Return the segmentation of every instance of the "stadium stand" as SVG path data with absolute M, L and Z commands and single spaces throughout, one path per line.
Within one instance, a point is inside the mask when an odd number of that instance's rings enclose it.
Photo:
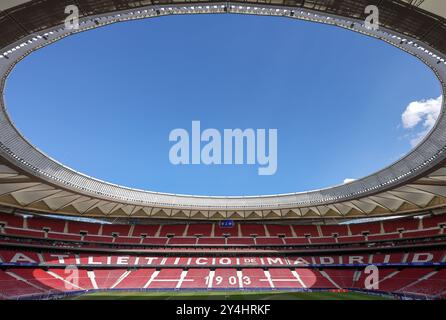
M 183 236 L 184 233 L 187 225 L 185 224 L 175 224 L 171 225 L 167 224 L 169 225 L 162 225 L 160 230 L 159 232 L 159 236 L 161 237 L 165 237 L 169 235 L 171 235 L 179 237 Z
M 365 267 L 372 264 L 379 267 L 379 288 L 373 290 L 418 298 L 423 297 L 441 299 L 446 291 L 445 270 L 446 254 L 442 224 L 443 218 L 431 217 L 421 219 L 402 219 L 345 225 L 295 225 L 236 223 L 230 228 L 221 227 L 216 223 L 191 223 L 139 225 L 107 224 L 55 219 L 35 215 L 24 220 L 20 215 L 0 214 L 2 226 L 0 236 L 0 299 L 9 299 L 60 294 L 82 290 L 118 289 L 139 290 L 222 289 L 291 289 L 296 290 L 311 289 L 334 290 L 346 289 L 367 290 Z M 202 255 L 196 256 L 189 254 L 201 249 Z M 363 232 L 371 233 L 364 237 Z
M 238 229 L 236 226 L 230 227 L 220 227 L 219 225 L 215 224 L 214 227 L 214 236 L 220 237 L 223 236 L 239 237 Z
M 142 236 L 142 235 L 150 237 L 154 237 L 158 232 L 161 226 L 162 225 L 135 225 L 132 235 L 135 236 Z
M 210 237 L 212 232 L 213 226 L 212 224 L 200 224 L 196 223 L 198 224 L 189 224 L 187 231 L 187 236 L 194 236 L 198 235 L 206 237 Z
M 240 225 L 241 229 L 241 234 L 243 237 L 254 236 L 264 236 L 266 235 L 265 230 L 265 228 L 263 224 L 242 224 Z
M 292 225 L 291 227 L 294 231 L 295 235 L 298 237 L 306 237 L 304 236 L 319 237 L 320 235 L 317 226 L 311 225 L 301 225 L 303 226 L 297 225 Z

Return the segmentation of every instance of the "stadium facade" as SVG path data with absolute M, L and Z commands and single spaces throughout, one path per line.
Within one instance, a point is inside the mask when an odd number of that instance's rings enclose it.
M 2 94 L 0 120 L 0 298 L 43 297 L 87 290 L 200 290 L 217 289 L 356 290 L 416 298 L 443 299 L 446 295 L 446 213 L 446 118 L 443 106 L 434 128 L 411 152 L 386 168 L 356 181 L 320 190 L 265 196 L 225 197 L 168 194 L 133 189 L 108 183 L 85 175 L 63 165 L 40 151 L 23 137 L 9 117 Z M 19 0 L 0 3 L 0 69 L 2 93 L 8 76 L 19 62 L 33 52 L 73 34 L 119 22 L 178 14 L 253 14 L 305 20 L 336 26 L 381 40 L 419 59 L 433 71 L 445 93 L 446 83 L 446 7 L 439 1 L 360 0 L 279 0 L 266 3 L 253 1 L 215 2 L 88 0 Z M 65 28 L 67 5 L 77 5 L 80 16 L 79 30 Z M 375 5 L 379 10 L 379 29 L 370 29 L 365 24 L 365 7 Z M 364 286 L 367 266 L 380 267 L 379 287 Z M 332 223 L 357 218 L 374 218 L 401 215 L 399 219 L 344 224 Z M 97 218 L 103 223 L 62 219 L 54 215 Z M 75 283 L 70 282 L 66 272 L 68 266 L 76 266 Z M 119 219 L 119 223 L 108 223 L 112 219 Z

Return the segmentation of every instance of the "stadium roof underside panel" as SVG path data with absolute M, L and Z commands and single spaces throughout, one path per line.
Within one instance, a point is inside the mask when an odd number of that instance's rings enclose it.
M 350 183 L 319 190 L 279 195 L 238 197 L 215 197 L 168 194 L 132 189 L 112 184 L 84 175 L 57 162 L 41 152 L 25 139 L 15 127 L 8 115 L 2 93 L 0 116 L 0 204 L 30 210 L 74 215 L 120 217 L 136 217 L 182 219 L 251 219 L 342 218 L 402 214 L 446 207 L 446 118 L 444 112 L 444 105 L 434 128 L 416 148 L 396 162 L 380 171 Z M 382 40 L 416 57 L 432 69 L 440 82 L 445 93 L 446 85 L 446 20 L 444 11 L 432 13 L 425 10 L 444 10 L 444 7 L 433 1 L 361 0 L 310 0 L 214 2 L 96 0 L 38 0 L 32 1 L 1 1 L 0 8 L 0 59 L 1 89 L 3 94 L 6 79 L 16 64 L 32 52 L 72 34 L 118 22 L 173 14 L 232 13 L 264 15 L 306 20 L 340 27 Z M 75 4 L 80 8 L 80 30 L 68 30 L 64 28 L 65 6 Z M 365 9 L 369 5 L 376 5 L 380 10 L 380 27 L 377 31 L 366 28 L 364 21 L 366 16 Z

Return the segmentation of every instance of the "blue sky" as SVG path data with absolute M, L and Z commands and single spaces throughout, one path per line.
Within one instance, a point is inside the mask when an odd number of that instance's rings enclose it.
M 203 15 L 199 16 L 174 16 L 117 24 L 76 35 L 34 53 L 17 66 L 7 82 L 6 100 L 12 119 L 29 140 L 52 157 L 77 170 L 104 180 L 132 187 L 164 192 L 212 195 L 245 195 L 283 193 L 319 188 L 341 183 L 347 178 L 360 178 L 391 163 L 410 150 L 412 141 L 426 128 L 425 113 L 409 124 L 402 122 L 402 115 L 412 102 L 439 98 L 441 93 L 439 84 L 430 70 L 414 58 L 384 43 L 338 28 L 290 19 L 234 15 Z M 257 165 L 172 165 L 169 160 L 169 150 L 173 144 L 168 139 L 170 131 L 176 128 L 190 129 L 192 120 L 200 120 L 202 128 L 231 129 L 261 128 L 278 130 L 278 170 L 274 176 L 258 176 Z

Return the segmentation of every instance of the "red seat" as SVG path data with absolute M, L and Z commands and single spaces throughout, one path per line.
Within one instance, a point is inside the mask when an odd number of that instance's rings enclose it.
M 159 229 L 160 229 L 160 225 L 136 225 L 134 228 L 132 235 L 135 236 L 140 237 L 138 236 L 144 235 L 150 237 L 154 237 Z
M 304 237 L 299 237 L 301 238 L 284 238 L 284 242 L 291 245 L 294 244 L 307 244 L 309 243 L 308 239 Z
M 214 236 L 223 236 L 226 234 L 231 236 L 232 237 L 237 237 L 238 235 L 238 230 L 237 225 L 235 225 L 232 227 L 220 227 L 217 223 L 215 226 L 214 232 Z
M 14 215 L 12 214 L 0 213 L 0 224 L 4 224 L 5 226 L 17 228 L 23 228 L 23 220 L 22 216 Z
M 202 245 L 224 245 L 225 243 L 225 238 L 221 237 L 204 237 L 202 238 L 198 238 L 198 240 L 197 244 Z
M 339 236 L 348 236 L 348 229 L 347 225 L 322 225 L 320 226 L 323 236 L 327 236 L 329 237 L 334 235 L 332 234 L 336 234 Z
M 383 221 L 384 232 L 387 233 L 393 233 L 397 232 L 401 229 L 406 230 L 417 230 L 418 228 L 419 223 L 419 219 L 409 218 L 405 218 L 407 219 L 403 219 L 389 220 Z
M 311 235 L 313 237 L 319 237 L 317 226 L 313 225 L 293 225 L 291 226 L 295 233 L 297 237 L 303 237 L 307 235 Z
M 428 230 L 411 231 L 407 231 L 403 232 L 403 238 L 409 238 L 424 237 L 428 237 L 438 235 L 440 234 L 440 229 L 430 229 Z
M 205 237 L 207 237 L 211 236 L 212 228 L 212 224 L 207 223 L 205 224 L 200 224 L 196 223 L 198 224 L 189 224 L 189 226 L 187 232 L 187 236 L 192 236 L 201 235 Z
M 320 237 L 318 238 L 310 238 L 311 243 L 314 244 L 334 243 L 336 242 L 334 237 Z
M 263 224 L 240 224 L 241 232 L 242 236 L 247 237 L 251 236 L 252 235 L 261 236 L 265 236 L 265 228 Z
M 342 237 L 338 237 L 338 242 L 341 243 L 354 243 L 363 242 L 365 241 L 365 237 L 363 236 L 344 236 Z
M 379 222 L 374 222 L 376 223 L 368 223 L 350 224 L 349 227 L 352 234 L 353 235 L 360 235 L 366 232 L 370 234 L 377 234 L 381 233 L 381 226 Z
M 161 230 L 159 235 L 160 237 L 164 237 L 170 234 L 175 236 L 182 237 L 186 227 L 186 224 L 173 224 L 171 225 L 162 225 Z
M 166 245 L 168 238 L 162 238 L 148 237 L 143 239 L 143 244 L 154 245 Z
M 291 229 L 289 225 L 278 225 L 268 224 L 270 225 L 266 225 L 269 232 L 269 235 L 272 236 L 284 235 L 287 237 L 291 237 L 292 235 Z
M 69 221 L 68 224 L 68 233 L 74 234 L 78 234 L 81 232 L 86 232 L 90 235 L 97 235 L 101 226 L 101 224 L 95 223 L 91 223 L 75 221 Z
M 171 238 L 168 242 L 169 245 L 195 245 L 197 241 L 197 238 L 193 237 L 173 237 L 175 238 Z
M 41 231 L 26 229 L 6 228 L 5 229 L 4 228 L 5 232 L 8 235 L 24 237 L 40 238 L 44 238 L 44 233 L 45 232 Z
M 115 243 L 132 244 L 139 244 L 141 242 L 141 238 L 139 237 L 124 237 L 120 236 L 115 239 Z
M 80 241 L 81 240 L 81 236 L 79 235 L 72 234 L 58 233 L 50 232 L 49 231 L 48 236 L 49 239 L 60 240 L 76 241 Z
M 284 243 L 284 242 L 281 238 L 275 237 L 259 237 L 257 238 L 256 239 L 256 244 L 259 245 L 283 245 Z
M 63 233 L 65 228 L 65 224 L 66 222 L 65 220 L 57 219 L 46 218 L 42 217 L 35 216 L 28 218 L 27 219 L 28 228 L 37 230 L 41 230 L 47 227 L 50 231 L 55 232 Z
M 83 241 L 99 242 L 108 243 L 113 242 L 113 237 L 107 236 L 90 235 L 86 235 L 88 236 L 85 236 Z
M 422 219 L 423 227 L 424 229 L 440 227 L 438 226 L 442 225 L 446 225 L 446 214 L 441 214 L 443 215 L 437 215 L 429 217 L 425 217 Z
M 369 235 L 368 237 L 368 241 L 377 241 L 388 240 L 392 240 L 399 239 L 399 233 L 393 233 L 395 234 L 391 234 L 373 235 Z
M 120 236 L 125 237 L 129 235 L 130 227 L 130 225 L 122 225 L 108 224 L 104 224 L 102 228 L 102 235 L 112 236 L 113 234 L 117 234 Z
M 227 240 L 227 244 L 230 245 L 254 245 L 254 240 L 253 238 L 243 237 L 229 237 Z
M 190 289 L 203 289 L 208 288 L 209 284 L 209 279 L 210 269 L 189 269 L 185 278 L 181 285 L 182 290 L 186 288 Z

